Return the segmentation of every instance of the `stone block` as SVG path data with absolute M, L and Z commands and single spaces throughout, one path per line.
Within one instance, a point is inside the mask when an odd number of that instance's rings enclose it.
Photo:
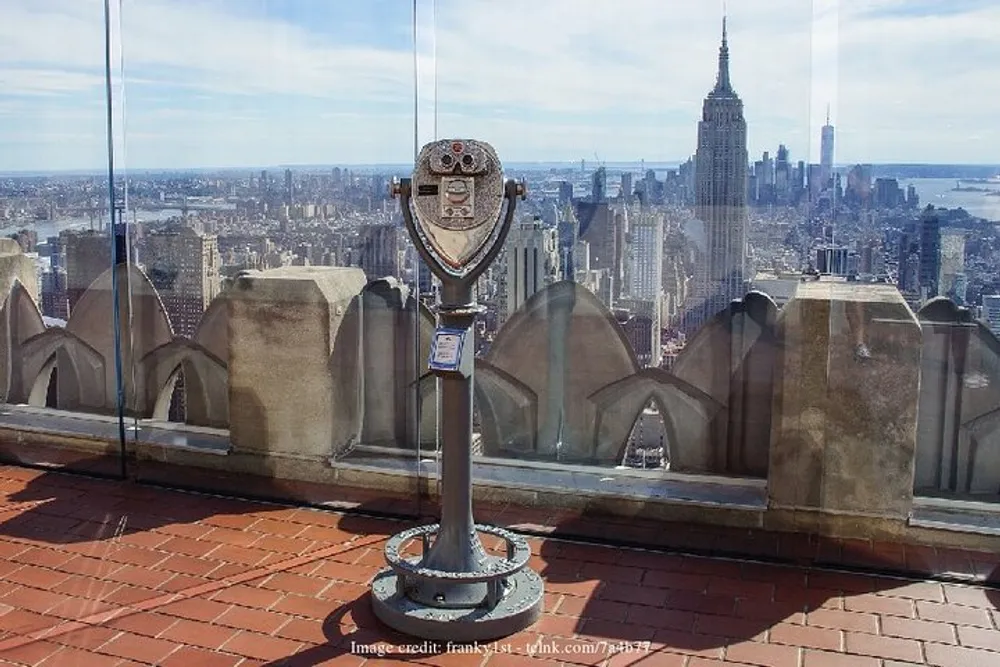
M 921 326 L 894 286 L 810 281 L 800 285 L 778 320 L 779 352 L 769 468 L 769 506 L 790 509 L 796 508 L 863 515 L 906 518 L 912 505 L 921 350 Z M 863 342 L 871 354 L 859 353 L 857 344 Z
M 409 449 L 416 449 L 415 427 L 416 384 L 421 373 L 425 371 L 435 324 L 433 316 L 423 305 L 418 311 L 417 303 L 406 286 L 391 278 L 370 282 L 361 294 L 357 314 L 360 326 L 363 350 L 361 375 L 364 412 L 361 440 L 364 444 Z M 421 429 L 421 436 L 425 444 L 434 442 L 434 430 Z M 415 317 L 420 317 L 420 350 L 415 349 Z
M 361 269 L 328 267 L 284 267 L 240 276 L 229 293 L 228 336 L 229 341 L 230 431 L 234 451 L 328 458 L 335 446 L 335 438 L 359 432 L 358 409 L 342 410 L 341 402 L 353 399 L 335 391 L 331 358 L 357 358 L 358 354 L 334 355 L 334 344 L 357 343 L 356 337 L 340 337 L 341 327 L 347 313 L 366 284 Z M 337 370 L 350 372 L 349 363 Z
M 1000 492 L 1000 432 L 996 428 L 996 414 L 1000 405 L 1000 342 L 982 322 L 975 322 L 969 309 L 960 308 L 944 297 L 927 302 L 918 314 L 923 331 L 923 350 L 915 486 L 917 492 L 995 495 Z

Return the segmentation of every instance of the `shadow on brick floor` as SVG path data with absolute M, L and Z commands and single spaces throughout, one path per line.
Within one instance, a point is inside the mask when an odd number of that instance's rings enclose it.
M 274 505 L 206 496 L 137 485 L 133 483 L 91 478 L 70 474 L 22 469 L 7 469 L 8 481 L 13 474 L 23 480 L 23 487 L 7 493 L 7 512 L 18 511 L 17 515 L 0 522 L 0 536 L 42 541 L 57 545 L 115 539 L 175 524 L 194 523 L 219 514 L 239 515 L 274 509 Z
M 444 652 L 408 653 L 404 656 L 385 651 L 379 654 L 379 647 L 417 644 L 420 640 L 415 640 L 393 631 L 380 624 L 373 613 L 370 592 L 333 610 L 323 622 L 323 631 L 328 643 L 309 647 L 294 655 L 266 663 L 260 667 L 313 667 L 347 654 L 370 658 L 386 658 L 416 660 Z

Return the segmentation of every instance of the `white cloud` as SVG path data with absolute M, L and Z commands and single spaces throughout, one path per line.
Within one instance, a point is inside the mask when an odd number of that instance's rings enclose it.
M 506 159 L 621 159 L 674 160 L 692 153 L 702 99 L 714 83 L 721 13 L 718 3 L 683 0 L 634 0 L 624 3 L 565 0 L 435 0 L 419 0 L 419 141 L 439 135 L 478 135 L 493 141 Z M 406 39 L 390 48 L 331 42 L 322 26 L 290 23 L 265 14 L 259 4 L 205 0 L 125 0 L 123 25 L 130 160 L 141 166 L 330 161 L 404 161 L 412 154 L 414 97 L 411 46 Z M 784 141 L 795 159 L 817 160 L 817 134 L 829 100 L 838 130 L 838 161 L 995 161 L 999 146 L 993 126 L 1000 111 L 1000 98 L 989 91 L 1000 55 L 994 32 L 1000 21 L 1000 4 L 935 16 L 906 15 L 898 0 L 729 0 L 732 79 L 745 104 L 752 158 Z M 22 125 L 38 127 L 31 115 L 62 113 L 52 97 L 99 100 L 103 92 L 103 21 L 101 0 L 5 0 L 0 13 L 0 106 L 6 118 L 16 117 L 7 100 L 32 100 Z M 394 29 L 409 19 L 409 3 L 400 1 L 398 17 L 370 16 Z M 21 149 L 3 161 L 27 158 Z M 82 131 L 93 126 L 77 119 Z

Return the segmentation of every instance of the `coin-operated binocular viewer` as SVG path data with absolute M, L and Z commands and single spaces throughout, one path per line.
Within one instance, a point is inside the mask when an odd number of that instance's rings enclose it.
M 524 539 L 506 530 L 474 523 L 472 509 L 472 452 L 473 381 L 475 348 L 473 322 L 483 309 L 473 301 L 474 282 L 495 258 L 502 247 L 513 218 L 517 199 L 526 196 L 523 184 L 504 179 L 500 161 L 490 144 L 471 140 L 443 140 L 425 146 L 419 154 L 413 178 L 392 183 L 392 194 L 399 197 L 407 229 L 423 258 L 443 284 L 428 366 L 441 379 L 442 501 L 440 523 L 406 530 L 389 539 L 384 552 L 389 567 L 375 577 L 372 588 L 375 615 L 397 631 L 426 639 L 462 642 L 482 641 L 510 635 L 533 624 L 542 611 L 543 585 L 541 578 L 526 566 L 531 552 Z M 479 539 L 482 533 L 506 542 L 504 555 L 489 555 Z M 419 539 L 423 553 L 417 558 L 403 556 L 404 545 Z

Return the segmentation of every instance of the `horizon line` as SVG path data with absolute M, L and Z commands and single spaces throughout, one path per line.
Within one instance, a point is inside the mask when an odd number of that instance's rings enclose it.
M 270 169 L 290 169 L 295 170 L 340 168 L 345 169 L 412 169 L 412 162 L 381 162 L 377 163 L 292 163 L 265 165 L 223 166 L 191 166 L 131 167 L 121 170 L 120 174 L 181 172 L 266 171 Z M 596 167 L 635 165 L 674 167 L 684 164 L 687 160 L 646 161 L 647 160 L 616 160 L 584 161 L 572 160 L 513 160 L 501 163 L 503 167 L 510 168 L 537 165 L 555 166 L 560 165 L 576 169 L 583 161 L 598 165 Z M 869 165 L 875 167 L 933 167 L 1000 168 L 1000 162 L 888 162 L 847 162 L 833 163 L 835 168 L 852 167 L 856 165 Z M 107 171 L 101 167 L 84 168 L 0 170 L 0 177 L 12 177 L 59 175 L 75 175 L 82 176 L 105 175 Z

